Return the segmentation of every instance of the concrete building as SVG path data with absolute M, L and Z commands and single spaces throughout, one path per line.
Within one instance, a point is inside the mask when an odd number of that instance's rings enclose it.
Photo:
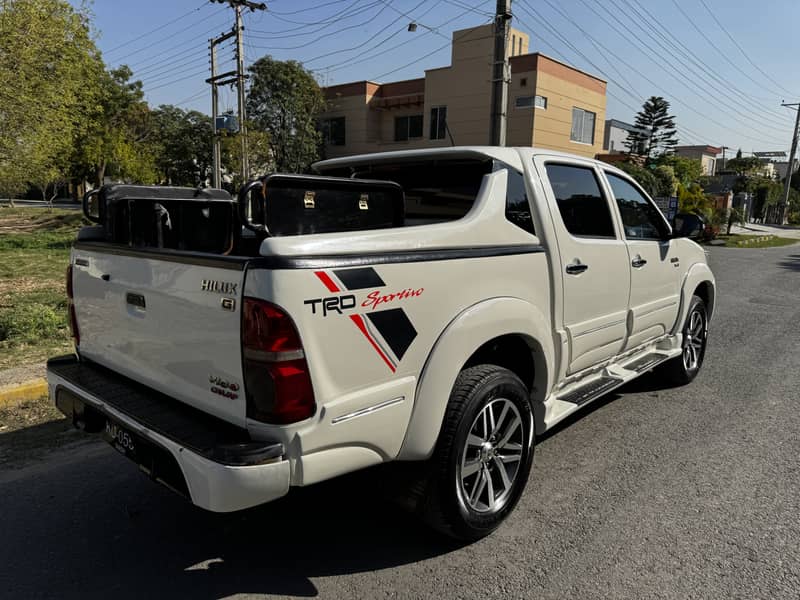
M 696 145 L 694 146 L 676 146 L 673 152 L 677 155 L 696 160 L 700 160 L 704 175 L 714 175 L 716 171 L 716 156 L 722 152 L 721 148 L 708 145 Z
M 605 123 L 605 130 L 603 146 L 603 150 L 611 154 L 627 152 L 628 150 L 626 144 L 629 133 L 642 131 L 634 125 L 614 119 L 608 119 Z
M 486 25 L 454 32 L 452 36 L 451 66 L 426 70 L 423 78 L 387 83 L 363 81 L 326 87 L 328 109 L 320 118 L 328 158 L 369 152 L 455 145 L 481 145 L 490 143 L 491 77 L 493 49 L 493 25 Z M 507 146 L 537 146 L 592 157 L 602 150 L 606 105 L 606 81 L 539 53 L 528 54 L 529 35 L 512 27 L 507 50 L 511 71 L 507 112 Z

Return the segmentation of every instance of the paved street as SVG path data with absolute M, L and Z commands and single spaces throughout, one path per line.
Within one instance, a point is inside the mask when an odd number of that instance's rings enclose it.
M 355 476 L 304 490 L 270 506 L 235 515 L 206 514 L 146 480 L 134 467 L 103 444 L 91 443 L 46 456 L 23 469 L 0 471 L 0 595 L 7 598 L 253 597 L 265 594 L 333 598 L 432 597 L 443 598 L 797 598 L 800 592 L 800 254 L 800 245 L 766 250 L 711 248 L 711 261 L 719 282 L 719 302 L 704 370 L 691 387 L 663 390 L 650 378 L 623 389 L 562 426 L 538 443 L 530 486 L 512 518 L 490 538 L 466 547 L 443 540 L 380 498 L 373 476 Z M 0 446 L 14 443 L 14 434 L 0 435 Z

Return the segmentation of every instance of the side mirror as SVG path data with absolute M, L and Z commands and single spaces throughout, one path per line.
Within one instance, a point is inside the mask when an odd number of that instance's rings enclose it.
M 88 220 L 97 223 L 101 223 L 100 210 L 100 204 L 99 195 L 100 189 L 89 190 L 85 193 L 82 200 L 83 213 Z

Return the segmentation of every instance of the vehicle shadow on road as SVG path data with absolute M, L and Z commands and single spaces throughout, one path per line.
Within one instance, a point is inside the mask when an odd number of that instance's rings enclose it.
M 462 546 L 433 532 L 388 500 L 384 491 L 390 471 L 377 468 L 298 490 L 271 504 L 233 514 L 213 514 L 197 508 L 147 479 L 105 444 L 89 444 L 81 450 L 86 456 L 55 467 L 42 463 L 10 475 L 0 471 L 0 511 L 15 518 L 5 522 L 0 558 L 12 579 L 6 584 L 0 574 L 0 589 L 11 590 L 11 597 L 157 597 L 218 598 L 236 594 L 273 594 L 303 597 L 319 595 L 312 578 L 362 573 L 413 563 L 456 550 Z
M 776 264 L 781 267 L 788 270 L 800 271 L 800 255 L 795 254 L 793 255 L 789 255 L 785 257 L 780 261 Z

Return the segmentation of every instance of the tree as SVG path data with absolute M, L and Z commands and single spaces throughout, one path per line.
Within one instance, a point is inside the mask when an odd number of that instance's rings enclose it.
M 742 157 L 738 156 L 728 161 L 726 165 L 726 170 L 733 171 L 741 177 L 751 176 L 763 172 L 764 168 L 764 164 L 761 159 L 754 156 L 750 157 Z
M 323 93 L 311 73 L 296 61 L 279 61 L 265 55 L 250 67 L 251 77 L 247 100 L 248 115 L 257 128 L 269 135 L 269 147 L 277 172 L 305 172 L 320 155 L 321 136 L 317 128 L 318 116 L 325 106 Z
M 17 192 L 28 182 L 45 189 L 55 181 L 62 179 L 67 163 L 66 158 L 74 142 L 76 133 L 85 121 L 87 103 L 90 99 L 94 74 L 102 70 L 102 62 L 92 38 L 87 11 L 83 8 L 77 10 L 64 0 L 5 0 L 0 8 L 0 179 L 5 189 Z
M 635 179 L 650 196 L 658 196 L 659 188 L 659 181 L 651 170 L 630 162 L 622 162 L 615 165 Z
M 678 143 L 677 134 L 673 116 L 668 115 L 670 104 L 662 97 L 651 96 L 643 105 L 642 110 L 637 113 L 635 123 L 637 130 L 630 132 L 625 143 L 629 153 L 644 156 L 650 159 L 654 153 L 669 153 Z
M 119 179 L 132 182 L 151 183 L 157 179 L 154 162 L 154 150 L 147 142 L 150 111 L 144 99 L 141 81 L 131 81 L 132 71 L 124 65 L 115 69 L 100 72 L 97 84 L 96 101 L 91 107 L 86 124 L 74 146 L 72 161 L 74 177 L 89 179 L 98 187 L 102 185 L 108 171 Z
M 212 165 L 212 147 L 213 125 L 209 116 L 197 111 L 187 111 L 171 105 L 162 105 L 151 112 L 149 130 L 146 141 L 152 147 L 155 156 L 154 163 L 159 175 L 158 179 L 165 184 L 183 186 L 196 186 L 207 179 Z
M 689 187 L 692 183 L 698 183 L 703 174 L 701 161 L 671 154 L 665 154 L 658 158 L 657 165 L 664 165 L 672 167 L 675 178 L 685 187 Z
M 264 175 L 275 171 L 269 134 L 248 124 L 248 152 L 249 178 Z M 241 139 L 239 134 L 223 135 L 221 143 L 222 159 L 231 177 L 233 190 L 238 190 L 244 182 L 241 181 Z

